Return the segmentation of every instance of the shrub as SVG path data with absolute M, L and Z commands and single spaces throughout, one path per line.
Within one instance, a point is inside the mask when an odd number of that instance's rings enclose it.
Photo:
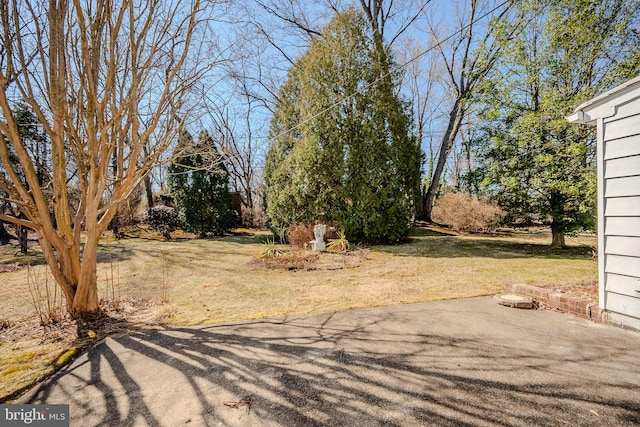
M 174 154 L 174 162 L 169 165 L 168 170 L 169 174 L 168 181 L 171 193 L 180 209 L 179 216 L 183 230 L 196 233 L 203 237 L 210 235 L 222 235 L 230 229 L 237 226 L 240 220 L 238 213 L 233 208 L 232 197 L 229 190 L 229 173 L 213 140 L 207 132 L 202 132 L 197 143 L 194 143 L 190 135 L 184 133 L 176 146 Z
M 170 233 L 176 230 L 180 224 L 177 210 L 175 208 L 166 206 L 157 206 L 148 210 L 146 216 L 146 221 L 150 228 L 162 234 L 165 239 L 170 241 L 171 237 Z
M 119 238 L 123 237 L 122 230 L 136 223 L 140 218 L 138 215 L 141 206 L 143 202 L 144 189 L 144 185 L 141 184 L 136 187 L 129 197 L 118 205 L 118 210 L 116 214 L 109 225 L 109 229 L 113 230 L 115 238 Z
M 287 233 L 287 238 L 290 244 L 296 247 L 300 248 L 304 247 L 309 244 L 309 242 L 315 239 L 314 232 L 313 233 L 314 226 L 310 223 L 304 222 L 300 222 L 292 225 L 288 228 Z
M 493 202 L 480 200 L 471 195 L 463 193 L 447 193 L 440 197 L 432 210 L 432 217 L 435 222 L 447 225 L 456 231 L 471 232 L 476 233 L 495 229 L 505 215 L 505 212 Z
M 256 206 L 252 208 L 242 208 L 242 218 L 241 223 L 245 226 L 257 228 L 265 228 L 267 223 L 267 219 L 265 211 L 262 206 Z

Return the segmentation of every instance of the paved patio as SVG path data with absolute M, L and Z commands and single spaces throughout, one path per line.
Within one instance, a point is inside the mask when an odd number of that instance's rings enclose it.
M 476 298 L 280 318 L 214 326 L 140 332 L 106 339 L 63 370 L 22 397 L 17 403 L 69 403 L 72 426 L 357 426 L 493 425 L 530 426 L 534 425 L 617 426 L 640 424 L 640 334 L 550 311 L 513 309 L 498 305 L 491 297 Z

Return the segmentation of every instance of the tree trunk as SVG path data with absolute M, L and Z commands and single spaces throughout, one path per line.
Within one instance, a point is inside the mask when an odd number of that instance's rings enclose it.
M 16 234 L 19 242 L 20 250 L 21 254 L 26 254 L 28 250 L 28 228 L 24 226 L 20 225 L 16 225 Z
M 154 206 L 152 188 L 151 182 L 151 178 L 149 174 L 147 174 L 144 179 L 145 195 L 146 195 L 147 205 L 148 210 Z
M 6 241 L 9 239 L 9 233 L 6 231 L 5 226 L 3 222 L 0 222 L 0 242 L 4 243 Z
M 154 205 L 151 178 L 151 174 L 150 172 L 145 175 L 143 182 L 144 182 L 145 192 L 147 203 L 147 209 L 151 209 Z M 145 159 L 149 157 L 149 150 L 147 144 L 143 148 Z
M 442 176 L 447 159 L 459 130 L 464 116 L 464 113 L 460 107 L 460 99 L 457 99 L 452 108 L 450 114 L 448 125 L 446 130 L 442 137 L 441 143 L 438 156 L 438 160 L 435 168 L 427 191 L 423 198 L 422 219 L 431 222 L 432 220 L 431 215 L 437 192 L 439 183 Z
M 97 250 L 99 241 L 99 237 L 94 226 L 93 230 L 88 229 L 85 243 L 82 255 L 82 260 L 79 280 L 77 285 L 73 303 L 72 312 L 75 316 L 97 311 L 99 308 L 97 290 L 97 277 L 96 268 Z
M 67 251 L 67 261 L 78 260 L 80 265 L 78 272 L 71 283 L 73 289 L 71 305 L 67 308 L 73 317 L 80 317 L 86 314 L 98 311 L 99 305 L 97 290 L 97 253 L 100 237 L 104 229 L 104 225 L 109 223 L 117 210 L 117 204 L 109 212 L 102 217 L 102 223 L 98 222 L 98 216 L 99 203 L 94 201 L 98 198 L 94 197 L 89 199 L 86 207 L 85 226 L 85 241 L 81 254 L 79 247 L 72 251 Z M 91 179 L 88 194 L 95 194 L 94 193 Z M 65 261 L 61 256 L 60 260 L 61 266 Z
M 558 249 L 566 247 L 564 232 L 565 228 L 563 223 L 564 219 L 564 205 L 565 201 L 563 196 L 557 191 L 552 191 L 550 197 L 550 211 L 552 219 L 551 227 L 552 233 L 552 242 L 551 247 Z
M 554 229 L 554 227 L 552 227 L 552 242 L 551 247 L 555 249 L 559 249 L 566 248 L 566 245 L 564 232 L 558 229 Z

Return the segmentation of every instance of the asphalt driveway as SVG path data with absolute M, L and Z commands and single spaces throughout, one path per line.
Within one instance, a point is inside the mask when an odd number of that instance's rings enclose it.
M 16 403 L 70 403 L 71 426 L 367 426 L 487 425 L 616 426 L 640 424 L 640 334 L 550 311 L 513 309 L 498 305 L 491 297 L 477 298 L 279 318 L 213 326 L 139 332 L 130 335 L 106 339 L 50 379 L 30 391 Z

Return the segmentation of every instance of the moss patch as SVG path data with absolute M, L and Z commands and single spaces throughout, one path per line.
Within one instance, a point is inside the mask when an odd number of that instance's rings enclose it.
M 81 351 L 76 347 L 71 347 L 71 348 L 62 353 L 57 359 L 54 363 L 55 368 L 58 369 L 64 366 L 72 361 Z

